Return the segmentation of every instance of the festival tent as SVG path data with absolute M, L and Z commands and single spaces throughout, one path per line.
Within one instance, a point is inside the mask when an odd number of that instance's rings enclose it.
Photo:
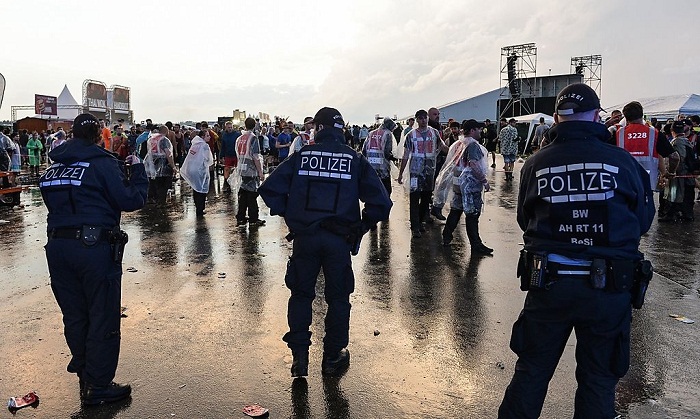
M 700 115 L 700 95 L 694 94 L 684 94 L 680 95 L 663 96 L 636 100 L 643 105 L 644 113 L 648 119 L 655 118 L 662 121 L 670 118 L 675 119 L 680 113 L 686 116 L 695 115 Z M 613 110 L 621 110 L 628 102 L 605 108 L 610 112 Z
M 542 113 L 533 114 L 525 115 L 514 117 L 518 124 L 523 123 L 529 124 L 528 132 L 526 138 L 526 142 L 523 150 L 529 150 L 529 145 L 532 138 L 533 132 L 539 123 L 540 118 L 543 117 L 545 121 L 545 123 L 551 127 L 554 123 L 554 118 L 550 115 Z
M 74 120 L 79 114 L 79 109 L 77 109 L 78 104 L 71 93 L 65 84 L 64 87 L 57 99 L 58 117 L 60 119 Z M 64 106 L 72 106 L 75 108 L 62 108 L 62 104 Z

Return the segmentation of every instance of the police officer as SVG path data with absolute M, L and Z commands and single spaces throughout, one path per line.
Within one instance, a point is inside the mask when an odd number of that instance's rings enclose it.
M 40 178 L 40 187 L 43 199 L 48 210 L 48 242 L 45 248 L 53 293 L 63 314 L 65 337 L 72 355 L 67 371 L 79 375 L 81 401 L 86 404 L 97 404 L 119 400 L 130 396 L 131 386 L 112 382 L 117 367 L 120 345 L 121 257 L 126 238 L 119 228 L 121 211 L 133 211 L 143 207 L 146 200 L 148 182 L 143 165 L 132 155 L 125 162 L 131 166 L 128 180 L 116 156 L 97 145 L 101 141 L 99 121 L 91 114 L 80 114 L 73 122 L 73 139 L 48 153 L 53 163 Z
M 375 171 L 365 158 L 344 144 L 343 118 L 336 109 L 325 107 L 317 112 L 313 119 L 315 127 L 315 144 L 306 146 L 283 161 L 259 188 L 260 195 L 270 209 L 270 214 L 283 216 L 290 231 L 288 238 L 293 239 L 293 251 L 287 267 L 285 282 L 291 293 L 288 303 L 288 316 L 289 332 L 282 337 L 294 354 L 290 375 L 297 377 L 308 376 L 308 349 L 311 344 L 312 303 L 315 297 L 315 287 L 319 271 L 323 268 L 325 282 L 324 293 L 328 308 L 326 315 L 322 374 L 327 375 L 340 375 L 349 364 L 350 356 L 346 347 L 348 343 L 350 310 L 349 296 L 354 291 L 354 277 L 351 264 L 351 253 L 356 254 L 361 236 L 380 221 L 388 219 L 392 203 Z M 364 210 L 360 211 L 359 199 L 364 202 Z
M 537 418 L 540 414 L 549 383 L 572 330 L 577 332 L 575 418 L 614 418 L 615 384 L 628 371 L 630 352 L 631 291 L 640 271 L 651 276 L 651 271 L 638 268 L 647 265 L 638 249 L 640 238 L 650 227 L 655 212 L 648 174 L 627 151 L 606 143 L 609 133 L 599 119 L 599 98 L 589 86 L 580 83 L 567 86 L 559 94 L 556 101 L 555 125 L 550 131 L 552 142 L 527 160 L 522 169 L 518 203 L 517 220 L 524 233 L 525 247 L 518 268 L 522 289 L 529 289 L 524 307 L 513 327 L 510 346 L 518 356 L 515 371 L 499 410 L 499 418 Z

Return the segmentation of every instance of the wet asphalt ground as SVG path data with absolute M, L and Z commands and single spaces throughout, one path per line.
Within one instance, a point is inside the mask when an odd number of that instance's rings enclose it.
M 462 222 L 451 248 L 440 246 L 440 225 L 432 225 L 421 239 L 410 239 L 407 197 L 395 182 L 391 219 L 364 237 L 360 254 L 352 259 L 357 283 L 353 294 L 350 337 L 351 366 L 342 378 L 322 378 L 320 371 L 325 303 L 320 279 L 315 304 L 309 378 L 292 380 L 289 373 L 291 354 L 281 339 L 286 330 L 286 304 L 289 293 L 282 280 L 291 248 L 282 218 L 271 216 L 260 200 L 266 226 L 255 229 L 235 227 L 235 196 L 221 193 L 221 177 L 217 177 L 208 198 L 206 219 L 196 220 L 190 189 L 177 183 L 174 197 L 165 209 L 150 207 L 123 216 L 122 227 L 131 237 L 124 256 L 122 337 L 120 362 L 116 380 L 134 386 L 131 400 L 92 408 L 81 408 L 76 377 L 64 371 L 70 356 L 63 336 L 60 312 L 52 294 L 44 252 L 46 211 L 36 187 L 22 194 L 23 209 L 0 209 L 0 255 L 0 399 L 38 391 L 40 406 L 18 411 L 16 417 L 39 418 L 241 418 L 243 406 L 256 402 L 269 409 L 271 418 L 493 418 L 513 372 L 515 357 L 508 347 L 511 327 L 523 305 L 525 294 L 518 289 L 515 268 L 522 237 L 515 220 L 518 181 L 506 183 L 502 172 L 490 171 L 492 185 L 479 229 L 486 244 L 495 248 L 494 257 L 471 257 Z M 698 366 L 698 324 L 685 324 L 669 316 L 678 314 L 700 322 L 699 292 L 700 224 L 655 224 L 642 241 L 642 249 L 655 265 L 656 273 L 643 309 L 633 313 L 632 366 L 617 388 L 617 409 L 624 418 L 695 418 L 700 416 L 700 374 Z M 573 416 L 575 337 L 572 336 L 552 381 L 542 418 L 561 418 Z

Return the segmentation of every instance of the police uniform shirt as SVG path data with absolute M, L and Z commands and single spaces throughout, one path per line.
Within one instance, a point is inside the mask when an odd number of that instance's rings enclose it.
M 524 235 L 526 250 L 555 252 L 565 256 L 576 258 L 639 259 L 638 247 L 640 238 L 650 227 L 655 211 L 648 174 L 629 153 L 622 149 L 605 143 L 608 134 L 604 125 L 590 122 L 570 121 L 557 124 L 550 132 L 553 139 L 550 145 L 528 159 L 522 168 L 517 218 Z

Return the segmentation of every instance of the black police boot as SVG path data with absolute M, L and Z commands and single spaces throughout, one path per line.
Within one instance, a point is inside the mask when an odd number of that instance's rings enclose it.
M 105 386 L 97 386 L 89 384 L 85 385 L 81 399 L 84 404 L 89 405 L 94 405 L 118 401 L 128 397 L 131 393 L 131 386 L 127 384 L 119 384 L 112 382 Z
M 349 367 L 350 361 L 350 353 L 345 347 L 338 352 L 330 354 L 324 352 L 322 364 L 322 374 L 326 376 L 336 376 L 340 375 Z
M 293 360 L 291 368 L 291 377 L 301 377 L 308 376 L 308 372 L 309 354 L 307 349 L 305 350 L 298 350 L 292 351 L 293 356 Z

